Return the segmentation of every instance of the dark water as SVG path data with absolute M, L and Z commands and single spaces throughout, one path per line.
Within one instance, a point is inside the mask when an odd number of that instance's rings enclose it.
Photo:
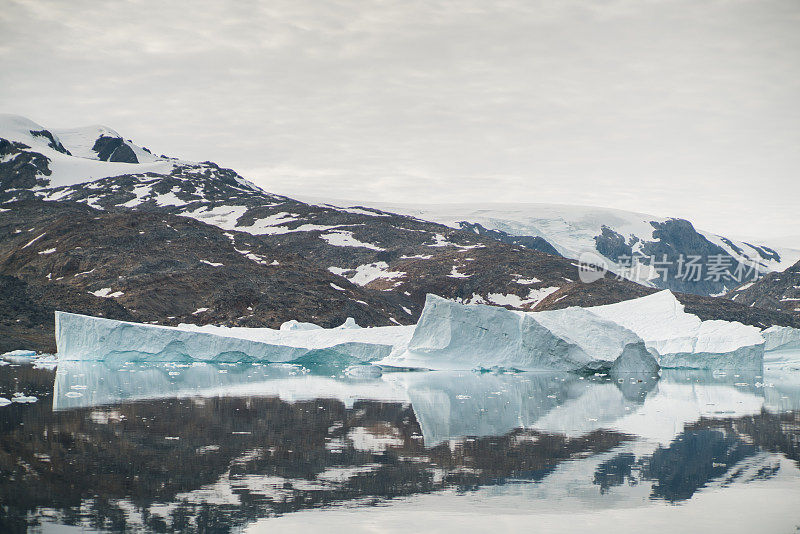
M 383 530 L 481 531 L 498 521 L 516 531 L 515 525 L 552 522 L 569 530 L 569 516 L 589 517 L 602 532 L 605 514 L 614 513 L 614 521 L 641 521 L 641 514 L 655 518 L 655 530 L 674 531 L 668 516 L 678 510 L 687 518 L 699 507 L 711 518 L 733 511 L 757 520 L 765 532 L 793 532 L 800 524 L 800 380 L 793 374 L 768 376 L 665 372 L 661 378 L 633 377 L 620 382 L 561 373 L 394 373 L 377 376 L 314 372 L 291 366 L 232 365 L 220 366 L 70 364 L 56 370 L 16 364 L 0 367 L 0 397 L 11 398 L 15 392 L 38 397 L 38 402 L 0 407 L 0 532 L 76 530 L 178 532 L 272 531 L 318 529 L 352 531 L 377 525 Z M 744 518 L 724 531 L 753 528 Z M 766 502 L 744 512 L 739 503 Z

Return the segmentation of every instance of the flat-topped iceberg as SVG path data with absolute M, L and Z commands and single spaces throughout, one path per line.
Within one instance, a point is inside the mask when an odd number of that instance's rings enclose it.
M 723 369 L 746 369 L 757 370 L 762 368 L 765 342 L 760 329 L 737 322 L 714 320 L 703 321 L 697 316 L 686 312 L 684 307 L 668 289 L 640 298 L 609 305 L 586 308 L 590 312 L 627 328 L 643 339 L 648 348 L 658 352 L 660 366 L 668 368 Z
M 186 361 L 194 360 L 231 362 L 246 361 L 324 363 L 335 361 L 343 364 L 372 361 L 388 356 L 396 345 L 405 346 L 414 327 L 395 327 L 320 329 L 307 330 L 301 329 L 279 330 L 264 328 L 233 328 L 214 326 L 181 325 L 173 327 L 126 322 L 56 311 L 56 340 L 59 360 L 115 360 Z
M 653 372 L 658 370 L 658 365 L 639 337 L 629 330 L 580 308 L 539 313 L 526 313 L 485 305 L 465 305 L 433 295 L 428 295 L 422 314 L 405 352 L 396 352 L 379 362 L 383 365 L 435 369 L 509 368 L 523 370 L 548 370 L 575 371 L 602 359 L 610 365 L 625 352 L 624 364 L 617 367 L 620 372 L 636 371 Z

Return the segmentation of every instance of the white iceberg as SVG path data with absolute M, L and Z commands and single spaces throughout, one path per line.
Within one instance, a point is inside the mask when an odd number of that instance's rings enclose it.
M 695 315 L 686 312 L 684 307 L 668 289 L 647 296 L 614 304 L 587 308 L 591 312 L 631 330 L 644 340 L 647 347 L 658 353 L 660 366 L 666 368 L 723 369 L 741 369 L 760 370 L 763 364 L 765 340 L 758 328 L 740 323 L 718 320 L 703 321 Z
M 258 361 L 345 366 L 369 362 L 387 366 L 423 368 L 439 370 L 504 369 L 595 372 L 601 370 L 614 376 L 629 373 L 656 374 L 660 367 L 670 368 L 759 370 L 763 367 L 765 340 L 759 328 L 721 320 L 704 321 L 687 312 L 668 289 L 648 296 L 611 305 L 540 312 L 521 312 L 493 306 L 463 304 L 429 294 L 418 325 L 360 328 L 351 318 L 338 328 L 325 329 L 313 324 L 288 321 L 279 329 L 184 325 L 172 327 L 132 323 L 60 312 L 56 312 L 56 339 L 60 360 L 145 359 L 155 361 Z M 797 341 L 797 329 L 771 329 L 765 332 L 771 346 L 792 347 Z
M 28 363 L 32 361 L 36 358 L 36 352 L 29 350 L 15 350 L 13 351 L 7 352 L 0 355 L 0 359 L 10 362 L 15 363 Z
M 313 323 L 302 322 L 295 320 L 291 320 L 285 322 L 280 325 L 279 330 L 284 331 L 300 331 L 315 330 L 322 329 L 322 327 Z
M 791 327 L 773 326 L 762 331 L 762 335 L 765 340 L 765 346 L 764 363 L 771 369 L 796 369 L 800 368 L 800 330 Z
M 353 363 L 377 360 L 388 356 L 396 346 L 406 346 L 413 327 L 393 327 L 293 330 L 278 330 L 266 328 L 232 328 L 217 326 L 183 325 L 172 327 L 134 323 L 56 311 L 56 340 L 59 360 L 116 360 L 187 361 L 191 360 L 236 362 L 250 361 L 320 363 Z
M 791 327 L 773 326 L 762 331 L 761 333 L 765 340 L 765 351 L 770 351 L 779 349 L 783 350 L 794 349 L 800 349 L 800 329 L 796 329 Z
M 428 294 L 423 311 L 406 351 L 395 353 L 377 363 L 389 366 L 437 369 L 509 368 L 523 370 L 550 370 L 573 371 L 600 360 L 610 363 L 626 352 L 625 365 L 618 367 L 620 372 L 635 371 L 635 364 L 642 363 L 642 371 L 658 371 L 658 366 L 639 337 L 627 329 L 580 308 L 538 313 L 526 313 L 493 306 L 462 304 Z

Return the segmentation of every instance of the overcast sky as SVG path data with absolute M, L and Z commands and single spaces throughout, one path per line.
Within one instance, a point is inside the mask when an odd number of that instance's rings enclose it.
M 154 151 L 196 160 L 212 160 L 235 169 L 268 190 L 280 193 L 400 202 L 549 202 L 591 204 L 689 218 L 702 228 L 738 235 L 767 237 L 800 233 L 800 2 L 760 0 L 461 1 L 407 0 L 191 2 L 3 1 L 0 16 L 0 111 L 22 114 L 49 128 L 102 123 Z

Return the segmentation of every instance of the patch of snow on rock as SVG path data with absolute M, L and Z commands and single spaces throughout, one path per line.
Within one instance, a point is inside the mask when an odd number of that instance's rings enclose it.
M 124 293 L 120 291 L 112 292 L 112 288 L 107 287 L 94 291 L 90 291 L 91 294 L 98 297 L 107 298 L 116 298 L 124 295 Z
M 324 240 L 329 244 L 333 246 L 348 247 L 356 247 L 365 248 L 378 251 L 384 251 L 385 249 L 373 244 L 360 241 L 354 237 L 350 231 L 339 230 L 322 234 L 319 237 Z
M 364 286 L 375 280 L 379 279 L 394 280 L 405 276 L 407 273 L 400 271 L 390 271 L 386 262 L 379 261 L 371 264 L 360 265 L 354 269 L 355 274 L 347 277 L 352 283 L 362 286 Z

